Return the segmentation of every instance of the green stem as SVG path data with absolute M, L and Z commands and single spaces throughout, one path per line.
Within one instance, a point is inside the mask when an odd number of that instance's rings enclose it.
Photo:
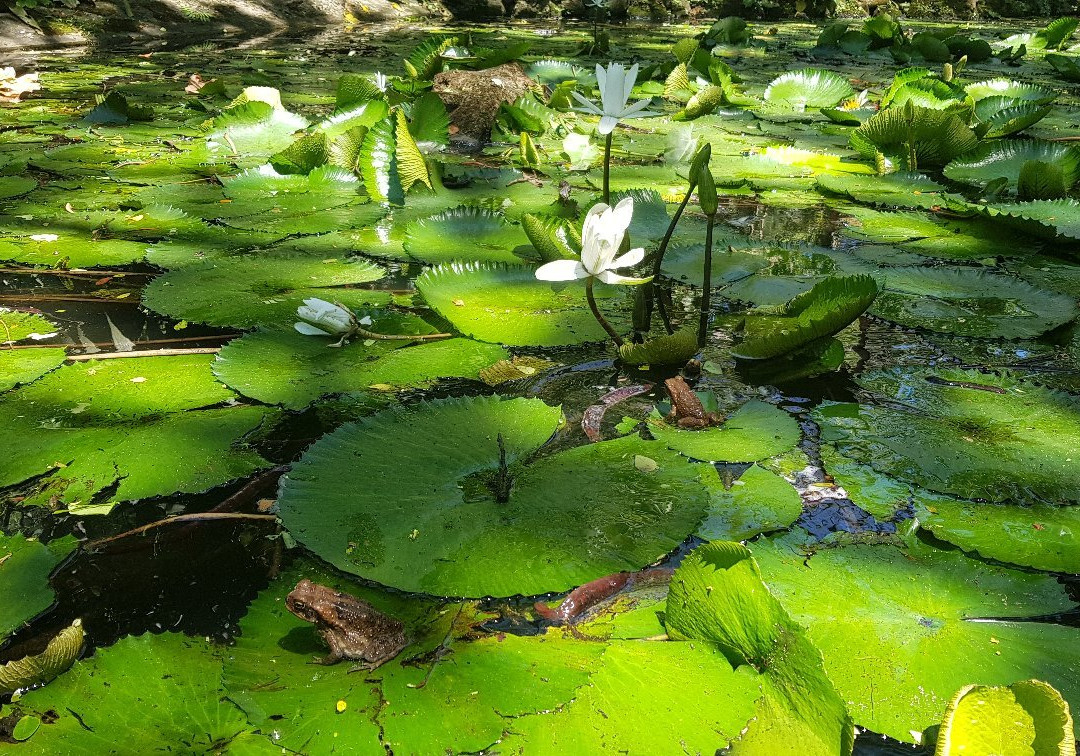
M 617 346 L 622 346 L 624 341 L 600 312 L 596 303 L 593 290 L 595 280 L 593 276 L 589 276 L 586 280 L 586 297 L 592 313 L 596 319 L 608 334 Z
M 698 334 L 698 346 L 702 349 L 706 344 L 706 338 L 711 311 L 711 283 L 712 261 L 713 233 L 715 218 L 715 214 L 710 214 L 708 218 L 706 233 L 702 298 Z
M 654 285 L 661 273 L 661 268 L 663 259 L 675 229 L 695 189 L 695 184 L 691 183 L 685 196 L 672 219 L 658 248 L 653 257 L 653 283 L 657 307 L 666 330 L 669 335 L 674 333 L 660 289 Z M 646 323 L 646 331 L 648 328 L 648 323 Z
M 610 205 L 610 186 L 609 182 L 610 174 L 610 166 L 613 132 L 613 130 L 606 135 L 605 142 L 605 149 L 603 175 L 603 202 Z

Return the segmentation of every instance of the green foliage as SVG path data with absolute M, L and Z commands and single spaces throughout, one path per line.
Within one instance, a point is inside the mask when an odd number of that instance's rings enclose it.
M 937 735 L 935 753 L 940 756 L 962 751 L 1005 753 L 1017 752 L 1023 749 L 1039 756 L 1072 756 L 1076 747 L 1069 705 L 1057 690 L 1047 683 L 1037 680 L 1026 680 L 1003 686 L 968 685 L 960 689 L 949 704 Z
M 881 111 L 852 132 L 850 140 L 852 148 L 869 158 L 880 153 L 904 170 L 915 171 L 921 167 L 942 167 L 952 159 L 969 151 L 977 145 L 979 138 L 960 118 L 951 112 L 921 107 L 909 103 L 902 108 L 889 108 Z

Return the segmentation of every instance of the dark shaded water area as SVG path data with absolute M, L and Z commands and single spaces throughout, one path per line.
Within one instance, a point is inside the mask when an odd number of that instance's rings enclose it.
M 181 494 L 120 504 L 107 515 L 64 515 L 22 505 L 11 496 L 0 513 L 0 531 L 50 539 L 71 534 L 84 544 L 54 571 L 49 581 L 57 596 L 54 606 L 14 634 L 0 651 L 1 662 L 39 651 L 49 637 L 76 618 L 82 618 L 91 650 L 143 632 L 181 632 L 230 644 L 251 600 L 299 556 L 272 521 L 205 519 L 155 527 L 151 524 L 171 515 L 222 512 L 261 512 L 276 493 L 279 470 L 198 494 Z M 721 410 L 730 410 L 749 398 L 761 398 L 796 417 L 803 435 L 798 448 L 805 458 L 784 471 L 801 495 L 804 509 L 796 524 L 819 541 L 887 542 L 912 528 L 913 502 L 889 514 L 871 514 L 833 483 L 811 411 L 823 402 L 859 402 L 864 392 L 854 378 L 872 371 L 900 367 L 952 367 L 1012 371 L 1058 390 L 1080 391 L 1076 325 L 1066 325 L 1030 340 L 978 339 L 904 327 L 867 313 L 838 335 L 846 354 L 837 370 L 764 379 L 728 356 L 727 318 L 745 310 L 745 302 L 720 298 L 714 305 L 714 338 L 702 355 L 696 390 L 715 392 Z M 280 86 L 298 112 L 323 112 L 332 101 L 333 82 L 342 70 L 397 69 L 401 54 L 433 31 L 429 28 L 327 35 L 317 40 L 277 40 L 273 49 L 246 48 L 228 40 L 184 48 L 167 42 L 161 49 L 95 50 L 81 57 L 42 56 L 34 66 L 50 83 L 42 95 L 58 111 L 83 109 L 94 95 L 121 84 L 150 101 L 167 98 L 191 73 L 221 70 L 246 85 Z M 409 404 L 436 398 L 488 394 L 535 397 L 563 408 L 568 422 L 544 451 L 544 455 L 583 444 L 582 413 L 611 389 L 648 382 L 653 388 L 610 409 L 600 430 L 609 438 L 622 417 L 642 418 L 667 397 L 662 382 L 675 372 L 618 366 L 606 349 L 594 345 L 559 349 L 518 348 L 514 354 L 543 357 L 559 364 L 541 375 L 495 389 L 475 380 L 451 379 L 389 398 L 350 396 L 326 399 L 300 411 L 285 411 L 252 443 L 262 458 L 287 467 L 313 442 L 341 425 L 394 402 Z M 172 318 L 142 307 L 142 291 L 161 270 L 140 262 L 86 270 L 46 270 L 12 264 L 0 267 L 0 306 L 38 312 L 58 327 L 54 338 L 18 349 L 63 346 L 75 361 L 115 352 L 218 348 L 242 333 Z M 876 262 L 911 253 L 850 239 L 843 209 L 811 197 L 802 203 L 796 188 L 771 198 L 766 191 L 722 198 L 720 215 L 726 234 L 785 248 L 811 246 Z M 503 39 L 535 38 L 545 56 L 570 55 L 581 41 L 581 28 L 512 26 L 494 31 Z M 686 27 L 628 28 L 620 42 L 625 57 L 659 58 Z M 536 633 L 544 623 L 521 618 L 533 599 L 488 600 L 483 607 L 497 616 L 487 629 L 525 635 Z M 691 322 L 700 301 L 700 289 L 667 278 L 663 285 L 678 321 Z M 371 286 L 410 297 L 421 266 L 402 264 Z M 806 59 L 807 26 L 793 25 L 780 27 L 777 46 L 792 62 Z M 919 749 L 867 732 L 857 740 L 856 753 L 919 753 Z M 758 61 L 745 67 L 747 84 L 770 79 L 775 67 Z M 28 173 L 50 181 L 62 205 L 65 175 L 31 168 Z M 875 80 L 874 63 L 849 62 L 843 69 L 854 77 Z M 672 567 L 703 540 L 693 536 L 662 562 Z M 1080 612 L 1036 618 L 1080 628 Z M 737 479 L 749 465 L 716 465 L 721 478 Z M 1073 599 L 1080 601 L 1080 578 L 1060 576 Z M 954 548 L 924 532 L 919 537 L 942 548 Z M 64 143 L 63 129 L 58 126 L 53 145 Z

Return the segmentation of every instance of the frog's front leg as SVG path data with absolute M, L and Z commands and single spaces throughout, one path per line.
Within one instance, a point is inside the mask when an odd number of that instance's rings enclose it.
M 335 664 L 345 657 L 344 650 L 333 633 L 326 633 L 323 637 L 330 649 L 330 653 L 325 657 L 313 659 L 313 663 L 324 665 L 331 665 Z
M 709 423 L 706 419 L 695 417 L 685 417 L 677 419 L 677 426 L 686 429 L 698 429 L 706 427 Z

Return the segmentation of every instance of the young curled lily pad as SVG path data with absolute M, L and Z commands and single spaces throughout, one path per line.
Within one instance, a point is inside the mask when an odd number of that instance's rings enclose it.
M 969 685 L 960 689 L 949 704 L 937 735 L 935 754 L 945 756 L 951 753 L 1032 753 L 1038 756 L 1072 756 L 1077 748 L 1073 731 L 1073 720 L 1068 702 L 1050 685 L 1039 680 L 1024 680 L 1005 686 Z
M 658 444 L 631 437 L 579 447 L 524 463 L 560 426 L 561 410 L 536 400 L 488 397 L 437 401 L 385 412 L 336 430 L 313 445 L 283 481 L 278 503 L 284 524 L 298 541 L 342 570 L 401 589 L 450 596 L 501 596 L 561 591 L 614 572 L 639 569 L 666 554 L 694 530 L 704 514 L 708 496 L 690 465 Z M 366 496 L 356 497 L 354 484 L 338 471 L 359 466 L 368 477 Z M 658 465 L 651 473 L 637 468 L 635 456 L 649 457 Z M 416 444 L 414 439 L 438 439 L 438 444 Z M 500 455 L 504 450 L 507 468 L 500 468 Z
M 748 314 L 745 319 L 743 340 L 731 351 L 737 358 L 757 360 L 772 358 L 799 350 L 814 341 L 834 335 L 848 326 L 870 307 L 878 293 L 878 286 L 872 277 L 865 275 L 830 277 L 814 285 L 810 290 L 798 295 L 779 308 L 775 314 Z
M 670 448 L 692 459 L 713 462 L 751 462 L 761 460 L 787 451 L 797 444 L 801 434 L 796 420 L 781 409 L 761 401 L 753 400 L 741 406 L 718 427 L 699 430 L 684 430 L 668 423 L 656 413 L 647 423 L 651 434 Z
M 0 666 L 0 694 L 10 694 L 22 689 L 27 689 L 47 683 L 71 666 L 82 651 L 85 634 L 80 620 L 76 619 L 72 624 L 62 630 L 50 639 L 44 650 L 40 653 L 14 660 Z
M 1011 377 L 964 370 L 893 370 L 868 373 L 857 380 L 871 394 L 864 404 L 822 404 L 815 413 L 825 441 L 833 443 L 841 453 L 891 476 L 959 497 L 1034 504 L 1043 501 L 1060 504 L 1080 501 L 1080 455 L 1075 454 L 1075 439 L 1080 437 L 1080 398 Z

